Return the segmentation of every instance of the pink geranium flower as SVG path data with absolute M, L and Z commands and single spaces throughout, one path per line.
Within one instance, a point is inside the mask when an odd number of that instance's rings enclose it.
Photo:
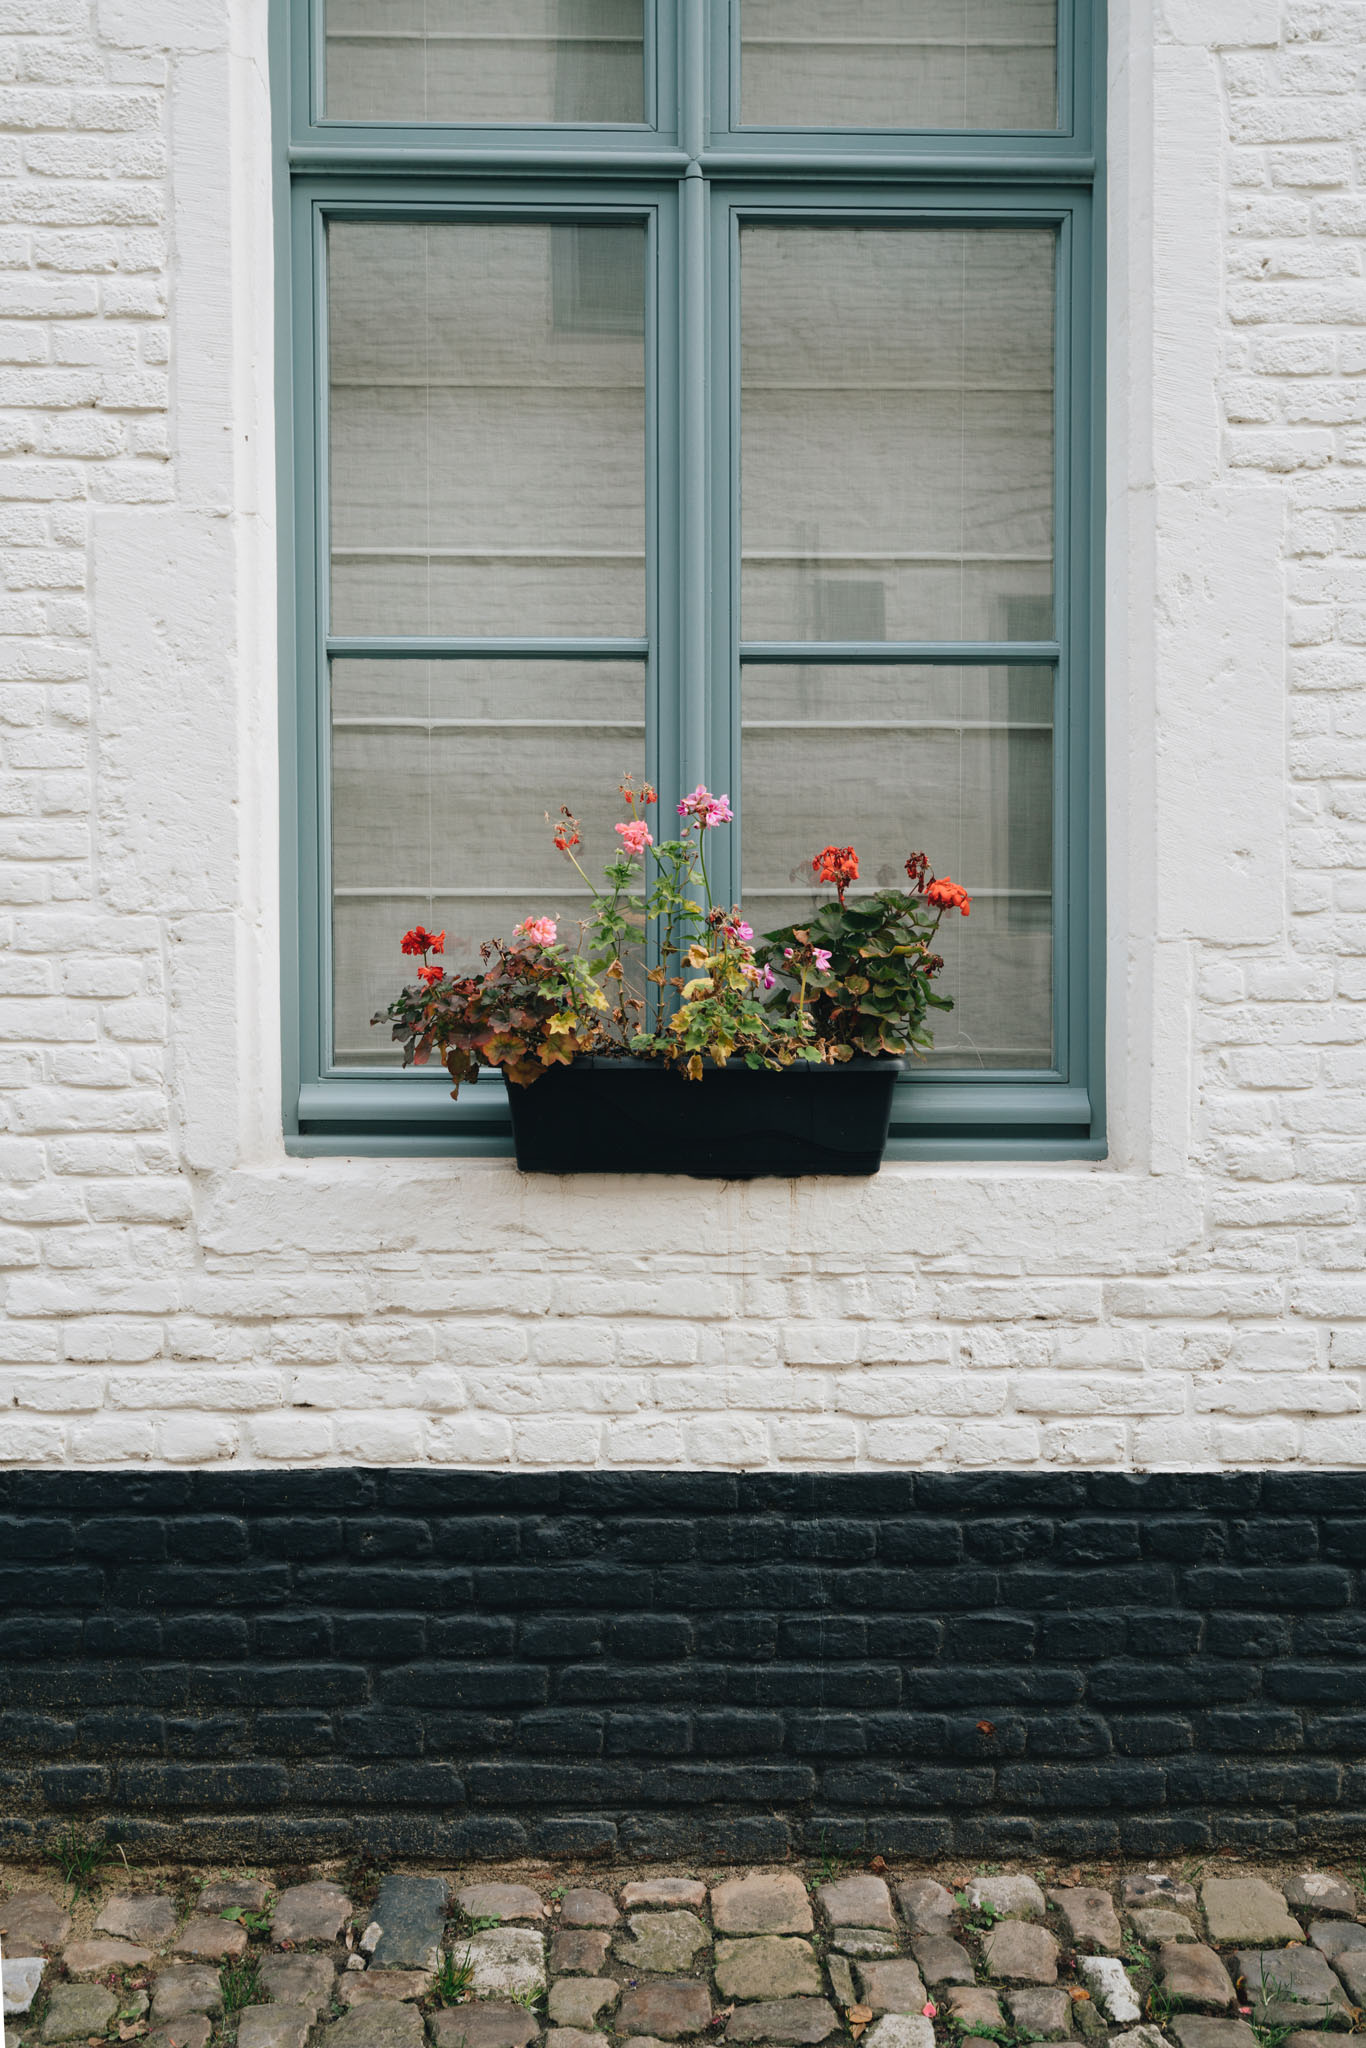
M 776 978 L 771 967 L 766 964 L 762 971 L 762 985 L 766 991 L 771 991 L 776 984 Z
M 823 973 L 829 970 L 831 962 L 831 954 L 828 950 L 820 948 L 813 948 L 813 954 L 817 970 Z
M 514 936 L 533 946 L 547 947 L 557 943 L 557 925 L 555 921 L 547 917 L 533 919 L 529 917 L 515 928 Z
M 645 820 L 633 820 L 617 824 L 613 829 L 621 837 L 625 851 L 634 856 L 642 854 L 647 846 L 653 845 L 653 839 Z
M 733 815 L 727 795 L 715 796 L 700 784 L 677 805 L 678 816 L 696 818 L 703 830 L 733 821 Z

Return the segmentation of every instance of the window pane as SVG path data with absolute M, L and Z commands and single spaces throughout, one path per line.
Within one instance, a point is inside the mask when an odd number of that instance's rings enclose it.
M 395 1064 L 401 1055 L 368 1020 L 391 1000 L 414 966 L 398 952 L 401 933 L 417 921 L 447 933 L 446 963 L 468 970 L 476 963 L 481 939 L 506 935 L 528 914 L 550 914 L 574 921 L 586 908 L 586 891 L 568 861 L 555 851 L 545 818 L 566 803 L 580 806 L 586 870 L 592 875 L 617 843 L 611 828 L 622 814 L 616 785 L 645 766 L 644 669 L 635 663 L 336 661 L 332 671 L 332 842 L 335 1059 L 341 1065 Z
M 642 635 L 645 621 L 645 231 L 642 225 L 334 223 L 329 233 L 333 631 L 362 634 Z
M 988 669 L 746 666 L 743 670 L 743 869 L 746 912 L 759 932 L 789 924 L 831 894 L 810 884 L 810 860 L 827 843 L 854 844 L 862 867 L 854 894 L 905 885 L 904 859 L 923 849 L 938 872 L 964 884 L 974 900 L 969 918 L 946 916 L 941 949 L 947 965 L 939 986 L 956 1000 L 953 1012 L 931 1014 L 936 1043 L 929 1064 L 939 1068 L 1047 1068 L 1052 1060 L 1052 670 L 1038 668 Z
M 1056 0 L 742 0 L 742 120 L 747 125 L 895 129 L 1052 129 L 1056 127 Z
M 643 0 L 326 0 L 326 112 L 332 120 L 404 122 L 641 123 L 645 120 Z
M 1049 597 L 1052 589 L 1054 237 L 1048 229 L 755 227 L 742 231 L 742 369 L 743 633 L 750 640 L 1005 638 L 1011 602 Z

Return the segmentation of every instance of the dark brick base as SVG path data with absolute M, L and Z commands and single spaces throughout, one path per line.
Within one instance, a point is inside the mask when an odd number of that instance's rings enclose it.
M 795 1850 L 1138 1856 L 1211 1845 L 1269 1849 L 1366 1841 L 1366 1473 L 989 1475 L 472 1474 L 359 1471 L 230 1474 L 13 1472 L 0 1477 L 0 1852 L 25 1856 L 73 1818 L 113 1823 L 129 1854 L 309 1858 L 361 1847 L 376 1855 L 481 1860 L 524 1854 L 771 1859 Z

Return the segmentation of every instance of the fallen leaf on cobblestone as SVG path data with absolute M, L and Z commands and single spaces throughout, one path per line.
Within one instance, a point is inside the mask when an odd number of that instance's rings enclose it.
M 874 2018 L 873 2010 L 869 2006 L 860 2005 L 848 2008 L 846 2015 L 851 2033 L 856 2041 Z
M 885 1873 L 888 1867 L 885 1858 L 880 1855 L 876 1855 L 871 1860 L 869 1866 L 870 1870 L 876 1873 Z
M 141 2019 L 128 2024 L 121 2024 L 118 2028 L 118 2037 L 121 2042 L 126 2042 L 145 2035 L 148 2031 L 146 2021 Z
M 1071 1987 L 1069 1994 L 1072 2000 L 1076 2002 L 1090 2002 L 1090 1992 L 1080 1987 Z

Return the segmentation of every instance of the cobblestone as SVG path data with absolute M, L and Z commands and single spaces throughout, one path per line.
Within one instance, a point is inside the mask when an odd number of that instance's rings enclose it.
M 16 2048 L 103 2037 L 112 1996 L 122 2016 L 151 2008 L 142 2048 L 206 2048 L 224 2001 L 217 1964 L 174 1959 L 200 1925 L 228 1930 L 259 1964 L 258 1997 L 226 2026 L 239 2048 L 649 2048 L 702 2037 L 758 2048 L 955 2048 L 1085 2038 L 1086 2048 L 1260 2048 L 1246 2020 L 1278 2030 L 1347 2026 L 1366 1989 L 1366 1932 L 1359 1898 L 1345 1872 L 1206 1880 L 1199 1900 L 1168 1872 L 1119 1873 L 1102 1883 L 1093 1869 L 1021 1872 L 901 1874 L 825 1868 L 817 1882 L 796 1868 L 687 1874 L 635 1871 L 577 1884 L 535 1865 L 525 1874 L 375 1872 L 343 1889 L 328 1870 L 277 1890 L 262 1874 L 116 1883 L 70 1912 L 20 1874 L 0 1881 L 0 1928 L 19 1918 L 53 1937 L 48 1971 Z M 433 1967 L 443 1956 L 472 1968 L 471 1996 L 443 2005 Z M 1231 1944 L 1214 1933 L 1235 1923 L 1294 1930 L 1294 1937 Z M 381 1941 L 397 1929 L 423 1965 L 384 1967 Z M 1083 1951 L 1114 1941 L 1120 1905 L 1132 1930 L 1120 1957 Z M 76 1980 L 112 1951 L 120 1961 L 110 1984 Z M 1161 2030 L 1143 2019 L 1155 1988 L 1172 2022 Z M 117 1931 L 155 1934 L 160 1956 Z M 197 1896 L 197 1912 L 182 1924 L 176 1901 Z M 888 1952 L 849 1956 L 864 1941 Z M 1007 1904 L 1032 1917 L 994 1917 Z

